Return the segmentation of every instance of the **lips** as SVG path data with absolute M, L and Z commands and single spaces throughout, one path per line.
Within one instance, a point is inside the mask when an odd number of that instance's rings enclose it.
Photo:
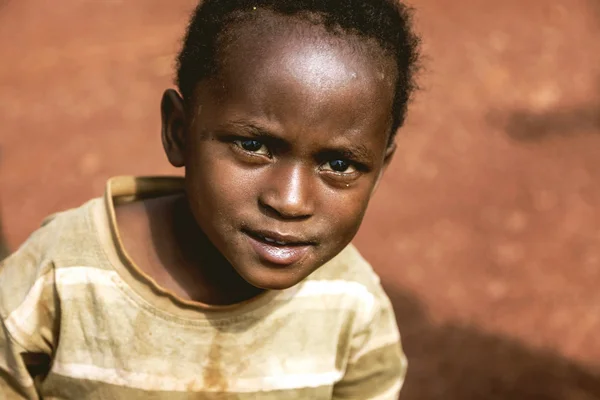
M 264 231 L 257 231 L 243 230 L 247 237 L 251 246 L 261 260 L 271 264 L 283 266 L 288 266 L 296 263 L 302 260 L 306 255 L 314 244 L 314 242 L 292 235 L 281 234 L 276 232 Z

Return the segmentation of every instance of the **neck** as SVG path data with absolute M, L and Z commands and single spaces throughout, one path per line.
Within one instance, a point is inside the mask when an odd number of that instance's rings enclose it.
M 259 294 L 263 291 L 246 282 L 223 256 L 199 227 L 188 205 L 187 198 L 180 196 L 170 203 L 167 209 L 167 215 L 170 223 L 165 231 L 170 232 L 172 245 L 166 246 L 172 253 L 170 258 L 175 266 L 172 273 L 190 299 L 214 305 L 223 305 L 232 304 L 246 300 Z

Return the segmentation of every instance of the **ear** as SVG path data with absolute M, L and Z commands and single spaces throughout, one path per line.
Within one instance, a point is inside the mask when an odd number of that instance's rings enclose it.
M 395 153 L 397 147 L 394 141 L 388 145 L 388 146 L 385 152 L 384 157 L 383 166 L 380 172 L 376 182 L 372 190 L 371 195 L 375 192 L 379 185 L 379 183 L 383 174 L 389 165 Z
M 175 167 L 183 167 L 185 164 L 185 150 L 186 120 L 185 109 L 183 100 L 177 91 L 173 89 L 167 89 L 163 95 L 161 103 L 161 109 L 162 141 L 165 152 L 170 163 Z
M 382 172 L 386 170 L 390 163 L 396 151 L 397 147 L 395 142 L 393 142 L 388 145 L 384 157 Z

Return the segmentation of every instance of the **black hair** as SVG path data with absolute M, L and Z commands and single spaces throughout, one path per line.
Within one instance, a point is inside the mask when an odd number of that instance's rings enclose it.
M 393 106 L 391 142 L 397 129 L 403 125 L 406 115 L 408 102 L 416 86 L 415 79 L 419 56 L 419 37 L 413 32 L 411 18 L 412 10 L 398 0 L 203 0 L 196 8 L 191 18 L 182 48 L 177 59 L 177 73 L 176 82 L 186 104 L 190 104 L 197 85 L 200 81 L 213 75 L 218 67 L 218 49 L 220 37 L 232 23 L 239 21 L 241 16 L 263 9 L 270 10 L 278 14 L 314 20 L 315 15 L 319 17 L 318 21 L 330 32 L 337 35 L 344 33 L 375 40 L 386 53 L 394 57 L 398 75 Z

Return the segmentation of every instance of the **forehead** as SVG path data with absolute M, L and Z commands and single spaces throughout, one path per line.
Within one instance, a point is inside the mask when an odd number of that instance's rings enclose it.
M 246 67 L 254 65 L 260 60 L 263 68 L 269 63 L 277 64 L 279 60 L 283 64 L 304 59 L 307 67 L 322 70 L 329 67 L 329 78 L 335 78 L 347 72 L 349 66 L 373 72 L 376 78 L 393 86 L 397 73 L 394 59 L 381 48 L 375 39 L 364 37 L 336 28 L 327 29 L 320 23 L 321 17 L 311 14 L 292 16 L 281 15 L 269 10 L 258 10 L 251 13 L 241 14 L 226 26 L 218 41 L 217 62 L 220 68 L 234 68 L 237 61 L 246 61 Z M 325 61 L 338 61 L 335 69 Z
M 215 114 L 237 114 L 274 120 L 289 127 L 299 127 L 295 131 L 315 129 L 338 133 L 354 131 L 387 131 L 386 127 L 390 123 L 396 76 L 395 64 L 374 41 L 349 34 L 331 33 L 322 26 L 298 17 L 283 16 L 260 10 L 260 15 L 238 21 L 229 27 L 219 42 L 217 74 L 211 78 L 210 90 L 220 101 L 219 107 L 210 107 Z

